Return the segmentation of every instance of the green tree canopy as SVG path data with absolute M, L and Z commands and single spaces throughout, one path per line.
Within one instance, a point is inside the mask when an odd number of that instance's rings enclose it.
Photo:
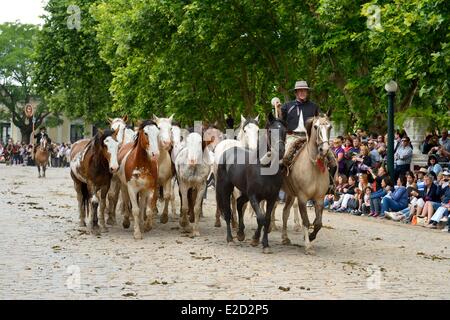
M 152 113 L 163 114 L 175 113 L 178 119 L 187 124 L 195 120 L 224 122 L 224 113 L 253 115 L 270 111 L 270 98 L 276 95 L 288 100 L 293 98 L 291 89 L 296 79 L 306 79 L 312 87 L 312 99 L 318 103 L 323 111 L 330 111 L 334 119 L 347 125 L 349 129 L 359 126 L 372 130 L 386 129 L 386 102 L 384 83 L 393 78 L 399 83 L 397 112 L 425 110 L 423 114 L 434 116 L 436 124 L 443 124 L 448 108 L 448 69 L 449 10 L 444 0 L 390 0 L 369 2 L 350 0 L 239 0 L 216 1 L 208 0 L 116 0 L 78 1 L 50 0 L 48 6 L 49 14 L 40 37 L 38 52 L 39 87 L 67 110 L 97 119 L 104 119 L 107 113 L 127 114 L 135 119 L 149 117 Z M 82 10 L 81 31 L 65 28 L 68 4 L 78 4 Z M 375 27 L 367 24 L 379 12 Z
M 26 118 L 24 111 L 24 106 L 33 100 L 38 102 L 38 106 L 35 114 L 35 125 L 39 127 L 50 114 L 44 101 L 37 96 L 36 91 L 32 83 L 32 73 L 34 64 L 32 57 L 34 46 L 34 39 L 38 32 L 37 26 L 32 25 L 13 23 L 0 24 L 0 105 L 4 105 L 4 109 L 0 109 L 0 118 L 7 119 L 11 119 L 15 126 L 19 128 L 21 133 L 23 142 L 29 143 L 32 130 L 32 121 Z

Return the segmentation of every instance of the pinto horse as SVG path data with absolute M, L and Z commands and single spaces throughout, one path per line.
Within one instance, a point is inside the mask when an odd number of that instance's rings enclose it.
M 71 175 L 77 195 L 80 220 L 80 226 L 86 227 L 85 218 L 89 211 L 89 205 L 91 210 L 89 227 L 97 234 L 98 223 L 100 226 L 100 232 L 106 232 L 104 213 L 106 205 L 106 197 L 109 189 L 112 176 L 118 169 L 117 154 L 118 150 L 117 131 L 106 130 L 104 131 L 100 130 L 92 139 L 82 139 L 73 144 L 70 156 L 70 163 Z M 100 210 L 98 218 L 97 211 L 99 203 L 100 198 Z
M 122 146 L 133 142 L 135 137 L 135 132 L 127 127 L 128 116 L 126 115 L 121 118 L 108 119 L 111 129 L 115 131 L 118 130 L 117 139 L 119 143 L 119 148 Z M 116 225 L 116 209 L 120 193 L 120 181 L 116 173 L 112 179 L 110 189 L 108 193 L 108 216 L 107 225 Z
M 262 242 L 264 253 L 270 253 L 268 241 L 268 236 L 271 219 L 271 214 L 278 197 L 279 192 L 281 188 L 283 177 L 281 163 L 284 153 L 286 133 L 286 125 L 282 120 L 274 118 L 272 114 L 269 114 L 268 121 L 266 128 L 268 135 L 266 143 L 270 150 L 260 160 L 258 157 L 258 152 L 238 147 L 234 147 L 225 151 L 222 156 L 217 172 L 216 191 L 216 196 L 218 209 L 224 214 L 227 225 L 227 243 L 233 242 L 231 230 L 231 216 L 230 199 L 234 188 L 237 188 L 241 193 L 237 200 L 237 207 L 239 218 L 239 229 L 237 234 L 239 242 L 245 239 L 243 214 L 244 216 L 244 205 L 249 201 L 256 214 L 258 226 L 253 238 L 252 245 L 257 246 L 260 240 L 262 226 L 264 226 L 264 233 Z M 260 206 L 260 202 L 266 200 L 266 211 L 264 213 Z
M 118 173 L 121 183 L 121 190 L 123 206 L 125 210 L 123 225 L 124 228 L 129 228 L 130 224 L 130 208 L 133 215 L 134 221 L 134 239 L 142 239 L 142 232 L 151 230 L 153 223 L 153 218 L 152 209 L 156 204 L 157 197 L 158 161 L 159 154 L 158 141 L 159 130 L 156 124 L 150 120 L 146 120 L 140 125 L 134 142 L 121 147 L 119 151 L 119 160 L 120 168 Z M 149 197 L 151 197 L 150 212 L 147 216 L 144 226 L 144 217 Z
M 36 152 L 35 158 L 35 162 L 38 169 L 39 176 L 37 177 L 41 178 L 41 168 L 42 166 L 43 173 L 42 177 L 45 178 L 46 166 L 47 168 L 49 156 L 48 143 L 47 139 L 44 135 L 40 140 L 40 144 Z

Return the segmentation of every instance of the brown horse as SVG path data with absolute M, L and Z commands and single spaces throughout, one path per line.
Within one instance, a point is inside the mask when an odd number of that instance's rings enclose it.
M 49 159 L 49 151 L 47 138 L 45 136 L 41 138 L 39 147 L 37 149 L 35 157 L 35 162 L 38 169 L 39 174 L 38 178 L 41 178 L 41 168 L 42 166 L 43 173 L 42 177 L 45 178 L 46 167 L 47 167 Z
M 123 223 L 123 228 L 129 228 L 130 224 L 130 208 L 132 212 L 134 220 L 134 239 L 142 239 L 142 232 L 151 230 L 153 223 L 153 217 L 152 210 L 156 204 L 157 197 L 158 161 L 159 154 L 158 141 L 159 130 L 156 124 L 152 121 L 145 121 L 139 127 L 135 142 L 122 146 L 119 152 L 119 157 L 120 168 L 118 173 L 121 183 L 121 189 L 122 201 L 125 212 Z M 151 195 L 150 213 L 148 214 L 144 226 L 144 218 L 148 200 Z
M 303 226 L 305 248 L 306 254 L 314 254 L 310 241 L 313 241 L 322 226 L 322 217 L 324 198 L 327 192 L 329 185 L 329 172 L 325 161 L 329 148 L 329 139 L 331 127 L 330 121 L 325 117 L 315 117 L 307 121 L 306 126 L 308 140 L 291 167 L 289 175 L 285 176 L 283 182 L 283 190 L 287 193 L 286 203 L 283 210 L 283 223 L 282 236 L 283 244 L 291 244 L 287 234 L 287 223 L 292 205 L 297 197 Z M 314 230 L 309 234 L 310 221 L 308 217 L 306 203 L 309 200 L 314 200 L 315 211 Z
M 71 175 L 77 195 L 80 219 L 80 226 L 86 226 L 85 219 L 86 215 L 89 215 L 89 205 L 91 210 L 89 227 L 97 234 L 97 229 L 99 223 L 101 233 L 107 231 L 105 224 L 104 213 L 106 205 L 106 197 L 109 189 L 112 176 L 119 168 L 117 160 L 118 145 L 117 136 L 118 131 L 107 130 L 103 131 L 100 130 L 93 139 L 86 139 L 80 140 L 73 144 L 70 156 L 70 161 Z M 100 200 L 100 212 L 99 214 L 100 222 L 98 223 L 97 210 Z

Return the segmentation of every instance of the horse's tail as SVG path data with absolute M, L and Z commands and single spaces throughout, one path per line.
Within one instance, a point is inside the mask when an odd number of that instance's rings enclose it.
M 81 187 L 82 197 L 82 201 L 83 209 L 85 213 L 86 218 L 87 217 L 89 202 L 89 194 L 87 184 L 83 183 L 82 183 Z

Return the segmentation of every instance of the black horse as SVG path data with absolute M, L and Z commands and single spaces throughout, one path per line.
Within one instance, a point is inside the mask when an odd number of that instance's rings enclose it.
M 230 198 L 234 187 L 238 188 L 241 192 L 241 196 L 237 199 L 237 207 L 239 218 L 238 240 L 241 241 L 245 240 L 243 213 L 243 207 L 249 201 L 256 214 L 258 227 L 253 238 L 252 245 L 257 246 L 260 240 L 262 226 L 264 226 L 264 233 L 262 241 L 264 253 L 269 253 L 268 235 L 271 218 L 271 213 L 277 200 L 282 183 L 283 178 L 282 173 L 282 160 L 285 149 L 286 125 L 284 121 L 276 118 L 270 112 L 266 126 L 267 135 L 264 141 L 270 151 L 260 159 L 257 152 L 253 152 L 243 148 L 237 147 L 231 148 L 224 152 L 218 167 L 216 187 L 216 194 L 217 204 L 220 210 L 224 215 L 227 225 L 227 242 L 233 242 L 230 223 L 231 219 Z M 265 214 L 260 206 L 260 202 L 264 200 L 267 202 Z

